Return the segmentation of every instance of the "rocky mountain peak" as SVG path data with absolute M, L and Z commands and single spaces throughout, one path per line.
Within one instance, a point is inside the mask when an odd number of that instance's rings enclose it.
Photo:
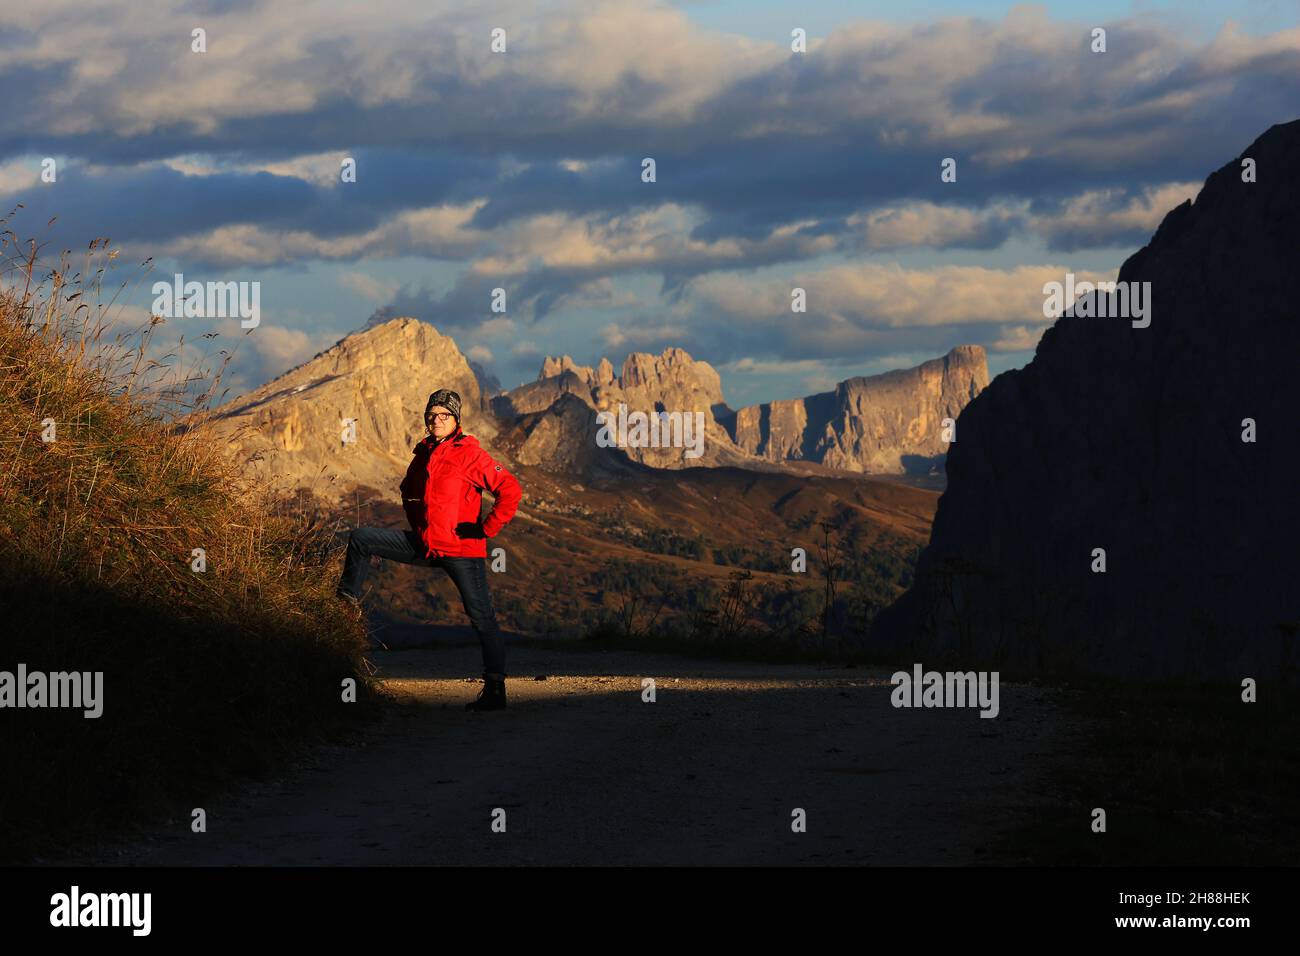
M 956 419 L 966 404 L 988 384 L 987 360 L 983 347 L 961 344 L 942 357 L 913 368 L 841 381 L 832 392 L 742 408 L 736 413 L 733 427 L 736 444 L 747 452 L 773 461 L 813 460 L 841 469 L 869 473 L 923 473 L 942 464 L 949 446 L 944 434 L 944 419 Z
M 429 393 L 443 387 L 455 389 L 462 397 L 462 427 L 489 447 L 498 432 L 494 418 L 486 410 L 476 374 L 453 340 L 426 322 L 403 316 L 355 332 L 300 366 L 217 409 L 210 422 L 217 436 L 231 442 L 250 470 L 278 489 L 310 488 L 328 499 L 357 484 L 384 490 L 397 485 L 409 461 L 411 449 L 424 435 L 423 412 Z
M 596 371 L 595 380 L 597 385 L 603 386 L 607 386 L 615 383 L 615 375 L 612 364 L 607 358 L 602 357 Z
M 657 356 L 650 353 L 638 352 L 629 353 L 624 362 L 621 379 L 622 389 L 631 390 L 687 389 L 699 391 L 709 396 L 715 404 L 723 402 L 720 377 L 709 363 L 693 359 L 684 349 L 670 346 Z
M 584 381 L 592 381 L 594 377 L 592 370 L 589 366 L 578 365 L 568 354 L 559 357 L 545 356 L 537 380 L 540 381 L 560 375 L 566 371 L 571 371 Z

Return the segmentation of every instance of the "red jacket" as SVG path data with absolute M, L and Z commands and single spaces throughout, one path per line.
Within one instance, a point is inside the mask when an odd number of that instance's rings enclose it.
M 420 536 L 428 552 L 425 557 L 487 557 L 486 539 L 495 536 L 514 515 L 522 495 L 518 480 L 482 448 L 475 437 L 463 433 L 459 427 L 440 442 L 429 436 L 415 447 L 413 460 L 400 487 L 405 511 L 413 531 Z M 490 490 L 496 499 L 493 510 L 479 528 L 482 490 Z

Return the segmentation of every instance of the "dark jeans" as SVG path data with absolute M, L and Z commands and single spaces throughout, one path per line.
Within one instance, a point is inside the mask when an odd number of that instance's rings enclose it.
M 359 599 L 372 555 L 405 563 L 443 568 L 457 587 L 465 610 L 481 643 L 485 673 L 505 675 L 505 653 L 504 642 L 496 621 L 487 581 L 486 559 L 477 557 L 444 557 L 426 558 L 423 544 L 414 532 L 370 527 L 354 529 L 350 535 L 343 574 L 338 587 L 338 593 Z

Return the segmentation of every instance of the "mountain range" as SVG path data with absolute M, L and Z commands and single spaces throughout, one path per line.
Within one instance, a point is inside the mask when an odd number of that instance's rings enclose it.
M 232 443 L 253 473 L 282 490 L 308 490 L 335 501 L 357 487 L 388 489 L 403 473 L 413 445 L 423 436 L 422 413 L 427 395 L 437 387 L 451 387 L 463 396 L 462 426 L 488 448 L 512 461 L 584 478 L 635 473 L 639 468 L 733 467 L 790 473 L 926 474 L 941 465 L 946 446 L 942 427 L 989 383 L 985 353 L 978 346 L 961 346 L 916 368 L 848 379 L 829 392 L 732 410 L 725 402 L 717 370 L 679 348 L 667 348 L 659 355 L 633 351 L 617 373 L 606 358 L 593 369 L 564 356 L 544 358 L 537 380 L 493 395 L 497 384 L 482 367 L 468 361 L 453 340 L 417 318 L 399 317 L 365 328 L 263 386 L 217 409 L 212 418 L 218 435 Z M 699 413 L 704 426 L 702 454 L 694 459 L 681 447 L 602 447 L 597 441 L 600 412 L 615 414 L 620 406 L 648 413 Z
M 564 620 L 584 620 L 593 609 L 609 609 L 628 580 L 607 564 L 616 552 L 638 580 L 657 582 L 665 601 L 689 613 L 693 602 L 715 600 L 721 583 L 740 566 L 804 597 L 814 582 L 789 566 L 794 547 L 813 553 L 823 521 L 854 544 L 851 558 L 884 559 L 876 571 L 862 571 L 864 600 L 892 605 L 873 618 L 869 644 L 879 655 L 1025 672 L 1232 679 L 1300 674 L 1300 591 L 1295 586 L 1300 448 L 1289 433 L 1292 357 L 1300 350 L 1300 121 L 1275 126 L 1208 178 L 1197 197 L 1166 214 L 1151 242 L 1129 257 L 1118 272 L 1120 287 L 1150 283 L 1143 323 L 1072 306 L 1041 338 L 1032 361 L 989 382 L 983 350 L 966 345 L 912 369 L 840 382 L 834 390 L 731 410 L 716 370 L 679 349 L 630 354 L 618 371 L 606 358 L 592 369 L 564 356 L 546 358 L 535 381 L 504 392 L 484 391 L 484 372 L 473 368 L 451 340 L 427 324 L 405 317 L 351 335 L 303 365 L 217 411 L 213 423 L 251 467 L 284 488 L 312 491 L 337 501 L 349 490 L 372 489 L 371 514 L 393 524 L 401 523 L 390 498 L 417 439 L 429 390 L 448 385 L 462 392 L 464 427 L 515 468 L 526 488 L 518 526 L 509 544 L 518 571 L 503 581 L 506 605 L 535 623 L 538 609 L 562 605 Z M 706 434 L 704 455 L 685 457 L 680 448 L 601 448 L 597 416 L 622 404 L 647 412 L 699 412 Z M 945 460 L 947 488 L 942 496 L 899 482 L 909 472 L 926 473 Z M 713 597 L 688 596 L 690 581 L 713 581 Z M 341 438 L 344 423 L 355 423 L 355 441 Z M 391 584 L 393 606 L 411 599 Z
M 525 492 L 516 519 L 494 543 L 508 559 L 509 574 L 494 575 L 493 592 L 503 627 L 528 633 L 587 632 L 612 617 L 638 627 L 637 607 L 661 607 L 660 623 L 698 630 L 730 589 L 741 586 L 752 624 L 780 636 L 786 651 L 812 639 L 822 620 L 818 547 L 842 548 L 837 610 L 852 636 L 863 635 L 874 612 L 903 592 L 938 501 L 927 473 L 942 448 L 940 426 L 988 382 L 982 349 L 966 346 L 916 369 L 848 380 L 831 393 L 734 411 L 726 405 L 717 371 L 678 348 L 628 355 L 617 374 L 608 359 L 588 368 L 565 356 L 545 358 L 537 380 L 504 392 L 433 326 L 406 316 L 373 323 L 274 380 L 218 408 L 208 420 L 217 440 L 228 442 L 247 470 L 271 488 L 334 514 L 350 525 L 406 526 L 395 489 L 420 438 L 426 396 L 437 387 L 451 387 L 462 395 L 462 426 L 518 476 Z M 440 575 L 384 562 L 373 577 L 372 615 L 381 622 L 379 639 L 391 645 L 428 639 L 430 623 L 469 636 L 454 588 Z M 597 444 L 597 415 L 622 403 L 650 413 L 664 410 L 701 413 L 705 426 L 704 455 L 692 461 L 675 448 L 613 448 Z M 810 556 L 808 573 L 790 574 L 795 548 Z M 787 422 L 796 420 L 804 437 L 790 441 Z M 918 479 L 901 475 L 909 464 L 923 473 Z

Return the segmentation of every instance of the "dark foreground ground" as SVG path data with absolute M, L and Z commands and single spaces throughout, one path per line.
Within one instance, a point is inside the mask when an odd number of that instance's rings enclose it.
M 347 744 L 317 748 L 284 773 L 206 801 L 208 831 L 192 834 L 187 816 L 54 862 L 133 865 L 384 864 L 965 864 L 1022 861 L 1005 837 L 1060 806 L 1049 769 L 1080 746 L 1089 721 L 1064 705 L 1062 691 L 1026 685 L 1000 685 L 1000 716 L 981 720 L 977 710 L 894 709 L 886 670 L 817 665 L 695 660 L 631 650 L 592 650 L 570 643 L 511 647 L 508 711 L 476 715 L 461 709 L 477 693 L 478 647 L 462 643 L 429 649 L 377 651 L 372 658 L 395 702 L 385 717 Z M 644 677 L 657 681 L 657 702 L 641 702 Z M 790 829 L 796 807 L 806 812 L 807 832 Z M 492 832 L 494 809 L 505 810 L 506 833 Z

